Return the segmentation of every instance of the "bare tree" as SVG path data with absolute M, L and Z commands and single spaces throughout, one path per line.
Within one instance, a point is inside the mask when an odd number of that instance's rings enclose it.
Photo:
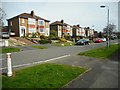
M 4 26 L 4 21 L 6 17 L 6 14 L 4 10 L 0 7 L 0 29 L 1 31 L 3 24 Z
M 109 28 L 109 34 L 111 34 L 115 31 L 116 25 L 112 24 L 110 24 L 104 28 L 103 31 L 105 33 L 107 33 L 108 32 L 108 28 Z

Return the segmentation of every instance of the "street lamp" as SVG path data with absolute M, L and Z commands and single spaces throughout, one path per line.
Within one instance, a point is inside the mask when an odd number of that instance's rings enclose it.
M 108 11 L 108 15 L 107 18 L 108 16 L 107 23 L 107 47 L 109 48 L 110 43 L 109 40 L 109 7 L 107 6 L 103 6 L 103 5 L 99 7 L 103 8 L 107 7 Z

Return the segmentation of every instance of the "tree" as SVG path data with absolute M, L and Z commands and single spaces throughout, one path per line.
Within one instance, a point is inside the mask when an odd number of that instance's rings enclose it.
M 104 33 L 108 33 L 108 26 L 109 28 L 109 34 L 111 34 L 115 31 L 116 25 L 112 24 L 110 24 L 106 26 L 103 30 Z
M 58 38 L 57 31 L 53 30 L 50 30 L 50 34 L 49 38 L 52 39 L 57 39 Z
M 4 22 L 3 22 L 6 17 L 6 15 L 5 11 L 1 8 L 0 9 L 0 29 L 2 29 L 2 27 L 4 24 Z
M 98 36 L 99 38 L 103 38 L 103 33 L 101 32 L 99 32 Z

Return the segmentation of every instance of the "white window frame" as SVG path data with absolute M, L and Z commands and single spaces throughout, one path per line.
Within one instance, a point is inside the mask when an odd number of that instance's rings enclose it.
M 12 26 L 12 21 L 10 21 L 10 26 Z
M 38 20 L 38 25 L 43 26 L 44 26 L 44 20 Z
M 23 17 L 22 19 L 22 23 L 25 23 L 25 19 Z

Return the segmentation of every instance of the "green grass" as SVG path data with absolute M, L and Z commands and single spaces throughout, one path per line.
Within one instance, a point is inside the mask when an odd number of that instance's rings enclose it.
M 42 49 L 47 49 L 47 47 L 45 46 L 32 46 L 33 48 Z
M 45 64 L 38 65 L 23 69 L 16 71 L 15 71 L 13 76 L 12 77 L 8 77 L 4 75 L 2 75 L 2 87 L 5 88 L 60 88 L 67 84 L 67 83 L 75 78 L 86 71 L 88 69 L 72 66 L 68 66 L 64 65 L 54 64 L 45 63 Z
M 84 52 L 79 53 L 79 55 L 90 56 L 91 57 L 102 58 L 103 59 L 108 58 L 118 50 L 120 49 L 120 44 L 115 44 L 111 45 L 108 49 L 107 47 L 102 47 L 92 50 Z
M 19 48 L 9 47 L 4 47 L 6 48 L 1 48 L 3 54 L 4 53 L 8 53 L 15 52 L 19 52 L 21 50 Z

